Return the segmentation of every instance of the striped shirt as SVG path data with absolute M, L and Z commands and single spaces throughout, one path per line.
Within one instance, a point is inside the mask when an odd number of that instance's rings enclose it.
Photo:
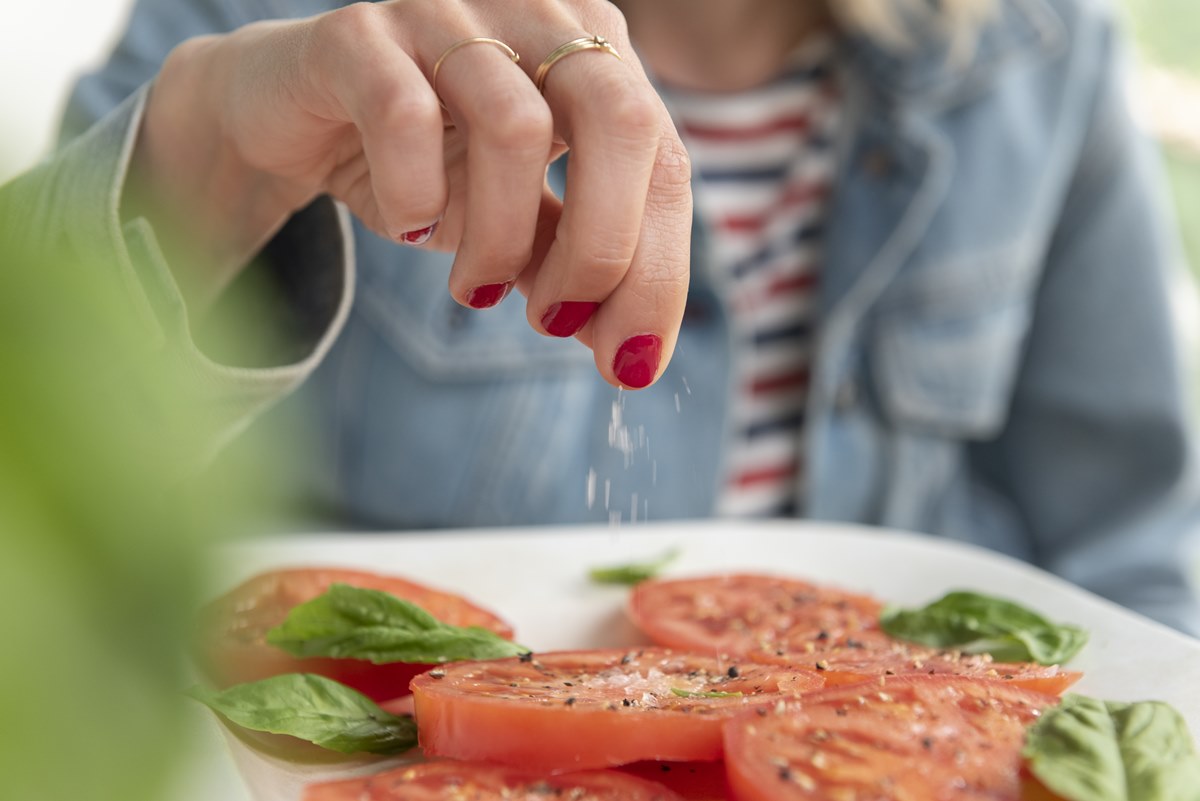
M 800 444 L 809 376 L 815 296 L 827 203 L 835 166 L 833 140 L 841 111 L 831 69 L 833 40 L 821 39 L 803 44 L 780 77 L 752 90 L 726 95 L 669 89 L 664 95 L 694 164 L 696 209 L 710 229 L 712 266 L 727 289 L 735 340 L 731 432 L 723 490 L 716 505 L 719 516 L 753 517 L 795 514 L 803 484 Z

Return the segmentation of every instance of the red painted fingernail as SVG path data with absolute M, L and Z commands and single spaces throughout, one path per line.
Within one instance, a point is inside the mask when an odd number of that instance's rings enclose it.
M 466 295 L 466 304 L 475 309 L 484 309 L 492 307 L 498 304 L 506 297 L 513 286 L 512 282 L 506 282 L 483 285 L 472 289 Z
M 410 245 L 423 245 L 431 239 L 439 223 L 435 222 L 429 226 L 416 230 L 403 233 L 400 237 L 401 241 Z
M 621 384 L 632 389 L 639 389 L 647 386 L 653 381 L 661 359 L 662 339 L 655 334 L 642 334 L 627 338 L 617 350 L 613 363 L 613 371 Z
M 557 337 L 572 337 L 585 325 L 600 304 L 596 302 L 574 301 L 563 301 L 550 306 L 541 319 L 542 327 L 551 335 Z

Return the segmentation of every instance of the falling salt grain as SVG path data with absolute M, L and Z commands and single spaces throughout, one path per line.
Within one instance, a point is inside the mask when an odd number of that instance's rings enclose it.
M 594 468 L 589 468 L 586 483 L 586 497 L 587 507 L 590 511 L 594 506 L 595 500 L 597 475 Z

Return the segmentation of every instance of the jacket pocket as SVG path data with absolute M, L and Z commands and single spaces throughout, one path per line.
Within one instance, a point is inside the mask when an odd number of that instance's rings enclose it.
M 1029 247 L 1016 245 L 992 251 L 916 265 L 897 279 L 878 308 L 873 334 L 872 375 L 884 414 L 898 426 L 956 438 L 985 439 L 1001 430 L 1006 419 L 1032 315 L 1036 264 Z
M 452 258 L 446 254 L 402 248 L 368 233 L 356 222 L 358 280 L 357 307 L 364 318 L 394 350 L 420 374 L 433 381 L 475 380 L 560 371 L 564 369 L 591 367 L 594 363 L 592 352 L 576 341 L 541 336 L 528 325 L 523 297 L 511 297 L 495 308 L 478 311 L 462 307 L 450 296 L 447 283 Z

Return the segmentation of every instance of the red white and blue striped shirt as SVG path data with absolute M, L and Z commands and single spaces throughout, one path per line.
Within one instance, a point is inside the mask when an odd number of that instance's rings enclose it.
M 716 505 L 718 515 L 745 517 L 795 514 L 804 479 L 800 445 L 809 375 L 817 282 L 827 204 L 835 167 L 833 142 L 840 115 L 840 104 L 831 69 L 833 41 L 825 39 L 806 42 L 779 77 L 756 89 L 725 95 L 667 89 L 665 97 L 694 164 L 696 209 L 711 231 L 711 263 L 728 287 L 734 337 L 734 382 L 731 435 L 723 490 Z

